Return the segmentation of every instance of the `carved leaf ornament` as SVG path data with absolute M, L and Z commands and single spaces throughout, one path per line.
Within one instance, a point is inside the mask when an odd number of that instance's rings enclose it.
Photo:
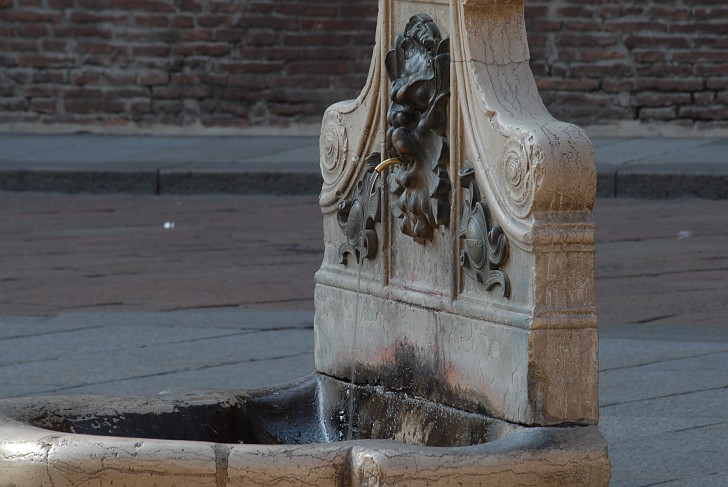
M 439 225 L 448 225 L 450 216 L 450 183 L 447 170 L 449 162 L 449 149 L 446 137 L 450 76 L 449 39 L 442 39 L 439 29 L 430 16 L 424 14 L 412 16 L 405 29 L 404 35 L 397 36 L 394 49 L 387 53 L 385 63 L 391 83 L 391 103 L 387 116 L 389 127 L 384 141 L 388 158 L 397 158 L 402 162 L 388 180 L 390 191 L 398 197 L 395 204 L 395 216 L 401 219 L 400 230 L 420 244 L 433 239 L 434 229 Z
M 376 179 L 375 166 L 381 161 L 380 153 L 374 153 L 366 159 L 367 169 L 363 177 L 357 184 L 353 198 L 341 201 L 337 214 L 337 221 L 346 238 L 345 242 L 340 245 L 339 252 L 339 263 L 347 264 L 347 255 L 352 255 L 358 264 L 362 259 L 375 257 L 378 249 L 378 240 L 374 224 L 381 220 L 381 188 L 372 188 Z
M 459 238 L 464 240 L 464 247 L 460 255 L 460 264 L 467 275 L 475 281 L 484 283 L 486 290 L 492 290 L 499 285 L 502 297 L 510 297 L 510 281 L 508 275 L 499 267 L 506 262 L 508 255 L 508 241 L 501 227 L 490 223 L 491 218 L 486 204 L 480 200 L 479 188 L 475 179 L 475 174 L 473 168 L 465 168 L 460 173 L 461 186 L 467 189 L 466 199 L 461 216 Z

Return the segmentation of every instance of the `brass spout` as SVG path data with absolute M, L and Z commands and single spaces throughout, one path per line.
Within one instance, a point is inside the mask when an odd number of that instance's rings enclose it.
M 375 167 L 375 172 L 380 173 L 389 166 L 402 163 L 401 159 L 394 157 L 395 158 L 390 158 L 385 160 L 380 163 Z

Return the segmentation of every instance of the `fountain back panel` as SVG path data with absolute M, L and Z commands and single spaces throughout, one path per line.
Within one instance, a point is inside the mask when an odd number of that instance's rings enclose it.
M 321 139 L 321 165 L 324 181 L 320 201 L 324 217 L 325 258 L 317 274 L 315 331 L 317 371 L 332 377 L 403 392 L 460 409 L 523 425 L 597 424 L 598 416 L 597 322 L 594 281 L 594 227 L 591 210 L 595 199 L 596 175 L 590 140 L 579 127 L 550 118 L 539 98 L 529 67 L 522 3 L 479 0 L 466 2 L 384 2 L 391 14 L 380 18 L 377 43 L 368 83 L 358 99 L 330 106 L 324 117 Z M 374 192 L 359 191 L 373 180 L 375 166 L 384 171 Z M 367 216 L 352 208 L 373 208 Z

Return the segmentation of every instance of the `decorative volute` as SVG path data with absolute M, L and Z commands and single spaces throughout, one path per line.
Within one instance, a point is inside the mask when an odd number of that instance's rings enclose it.
M 321 168 L 324 181 L 320 197 L 324 220 L 325 257 L 316 279 L 316 358 L 318 371 L 334 376 L 379 384 L 524 424 L 595 423 L 597 419 L 597 324 L 594 281 L 594 227 L 591 213 L 597 183 L 591 142 L 580 128 L 551 118 L 540 99 L 530 68 L 522 0 L 380 0 L 376 43 L 366 86 L 356 100 L 334 104 L 324 114 L 321 137 Z M 383 172 L 380 176 L 373 167 L 382 161 Z

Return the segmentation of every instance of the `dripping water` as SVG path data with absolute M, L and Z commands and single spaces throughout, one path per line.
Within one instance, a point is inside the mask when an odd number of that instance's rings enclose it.
M 349 378 L 350 382 L 348 394 L 349 395 L 348 414 L 348 423 L 346 431 L 346 441 L 354 439 L 354 429 L 355 425 L 354 421 L 356 404 L 355 396 L 356 378 L 356 367 L 355 354 L 359 324 L 361 284 L 361 277 L 364 258 L 361 245 L 364 241 L 364 233 L 366 229 L 366 221 L 369 210 L 369 203 L 380 172 L 374 170 L 368 192 L 363 203 L 363 219 L 361 223 L 358 254 L 357 278 L 355 298 L 354 315 L 354 325 L 350 351 L 350 367 Z

